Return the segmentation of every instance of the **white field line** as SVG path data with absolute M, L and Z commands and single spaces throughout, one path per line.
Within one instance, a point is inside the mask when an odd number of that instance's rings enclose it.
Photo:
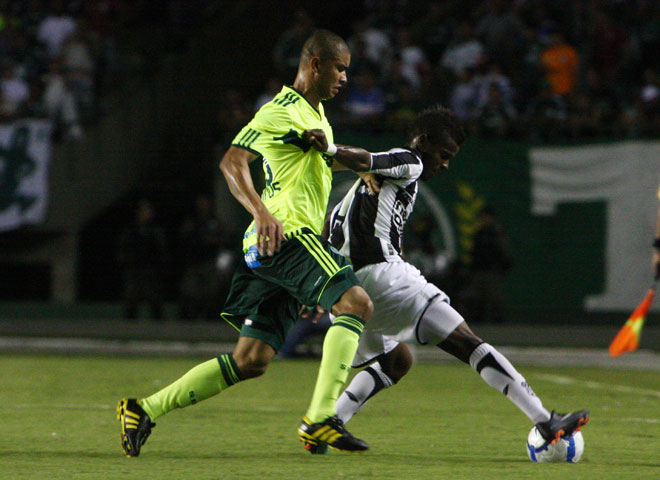
M 652 396 L 660 399 L 660 391 L 656 390 L 637 388 L 623 385 L 609 384 L 594 381 L 582 380 L 566 376 L 550 374 L 538 374 L 533 376 L 537 378 L 561 385 L 571 385 L 578 384 L 582 387 L 597 390 L 602 390 L 641 395 Z
M 34 404 L 12 404 L 12 408 L 27 409 L 33 409 L 40 410 L 38 409 L 71 410 L 115 410 L 116 406 L 108 405 L 82 405 L 78 404 L 76 405 L 72 404 L 70 405 Z
M 633 422 L 639 423 L 660 424 L 660 419 L 652 418 L 632 417 L 628 417 L 630 418 L 621 418 L 620 421 Z

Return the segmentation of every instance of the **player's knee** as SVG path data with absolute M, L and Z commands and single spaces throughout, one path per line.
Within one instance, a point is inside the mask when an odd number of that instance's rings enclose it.
M 369 296 L 363 288 L 358 286 L 354 286 L 343 294 L 341 298 L 333 306 L 332 313 L 336 316 L 343 314 L 350 314 L 358 316 L 365 322 L 370 318 L 373 313 L 374 307 L 372 302 Z
M 469 358 L 472 353 L 483 341 L 482 339 L 474 334 L 464 321 L 444 340 L 444 341 L 438 344 L 439 347 L 465 363 L 469 364 Z
M 409 349 L 404 344 L 400 344 L 392 351 L 379 360 L 379 363 L 383 371 L 395 384 L 408 373 L 413 364 L 413 358 Z
M 357 315 L 366 322 L 370 318 L 374 311 L 374 307 L 373 303 L 368 295 L 363 290 L 364 294 L 363 296 L 359 301 L 357 307 L 359 312 L 362 312 Z
M 238 355 L 234 354 L 234 359 L 243 379 L 255 378 L 264 374 L 268 367 L 270 361 L 255 354 L 249 353 L 244 355 Z
M 397 362 L 393 367 L 392 375 L 391 377 L 395 384 L 396 383 L 407 374 L 411 367 L 412 367 L 413 361 L 412 357 L 408 351 L 408 355 L 400 357 Z

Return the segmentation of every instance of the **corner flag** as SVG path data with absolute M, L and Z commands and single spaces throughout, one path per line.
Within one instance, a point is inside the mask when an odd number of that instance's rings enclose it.
M 654 297 L 657 284 L 657 278 L 656 282 L 652 285 L 643 301 L 637 307 L 623 326 L 611 343 L 609 347 L 609 352 L 612 357 L 616 357 L 625 353 L 633 351 L 638 348 L 641 335 L 642 328 Z

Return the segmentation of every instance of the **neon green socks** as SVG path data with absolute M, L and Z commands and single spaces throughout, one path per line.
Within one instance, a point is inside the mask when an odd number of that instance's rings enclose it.
M 209 398 L 228 388 L 241 380 L 240 373 L 231 354 L 226 354 L 197 365 L 173 383 L 154 394 L 138 401 L 140 405 L 153 421 L 158 417 L 176 408 L 182 408 Z
M 359 317 L 349 314 L 344 314 L 337 317 L 325 336 L 323 347 L 323 354 L 315 388 L 306 416 L 312 423 L 320 422 L 336 414 L 336 402 L 347 379 L 351 368 L 352 362 L 358 347 L 359 338 L 364 326 L 364 321 Z
M 335 405 L 342 388 L 348 377 L 353 359 L 358 346 L 360 334 L 364 326 L 364 321 L 357 316 L 346 314 L 337 317 L 326 335 L 323 346 L 323 355 L 313 396 L 306 415 L 314 424 L 336 414 Z M 138 400 L 141 406 L 153 421 L 171 410 L 188 406 L 209 398 L 217 394 L 243 379 L 231 354 L 227 354 L 197 365 L 177 380 L 151 396 Z

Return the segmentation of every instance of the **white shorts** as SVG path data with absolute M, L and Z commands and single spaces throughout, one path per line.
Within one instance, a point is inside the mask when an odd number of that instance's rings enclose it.
M 372 264 L 362 268 L 355 273 L 374 304 L 374 313 L 367 322 L 361 335 L 358 349 L 353 362 L 354 367 L 362 366 L 370 362 L 379 355 L 392 351 L 400 342 L 409 343 L 426 344 L 419 336 L 418 328 L 420 320 L 429 307 L 437 302 L 445 302 L 449 305 L 449 297 L 434 285 L 428 282 L 417 268 L 406 262 Z M 453 314 L 437 315 L 435 308 L 433 319 L 437 340 L 446 338 L 464 320 L 452 309 L 448 308 Z

